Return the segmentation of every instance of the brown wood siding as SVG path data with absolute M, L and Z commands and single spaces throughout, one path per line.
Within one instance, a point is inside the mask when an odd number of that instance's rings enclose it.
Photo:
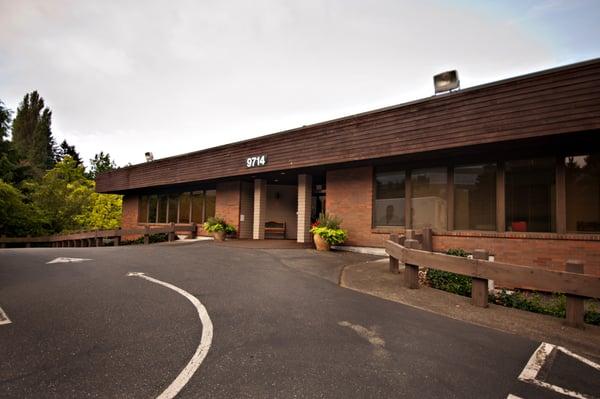
M 97 192 L 120 192 L 135 189 L 253 174 L 264 172 L 371 159 L 548 135 L 600 129 L 600 59 L 589 62 L 434 97 L 416 102 L 358 115 L 245 141 L 129 167 L 103 174 L 97 178 Z M 245 165 L 246 157 L 265 153 L 269 157 L 267 166 L 249 169 Z

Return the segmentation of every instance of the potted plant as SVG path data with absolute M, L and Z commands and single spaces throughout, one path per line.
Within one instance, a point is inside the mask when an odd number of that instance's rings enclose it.
M 323 212 L 317 221 L 311 227 L 310 231 L 313 235 L 316 248 L 319 251 L 329 251 L 331 245 L 338 245 L 344 242 L 347 238 L 347 231 L 340 228 L 341 219 Z
M 226 235 L 234 234 L 236 231 L 234 227 L 226 223 L 223 218 L 215 217 L 209 217 L 203 225 L 203 229 L 208 233 L 212 233 L 215 240 L 220 241 L 224 241 Z

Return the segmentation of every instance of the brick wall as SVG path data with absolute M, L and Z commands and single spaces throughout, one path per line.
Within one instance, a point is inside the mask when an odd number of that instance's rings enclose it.
M 139 196 L 135 195 L 123 195 L 122 209 L 121 228 L 124 229 L 131 229 L 138 228 L 138 220 L 139 200 Z M 135 239 L 139 237 L 139 235 L 129 235 L 122 238 L 126 240 L 131 240 Z
M 246 182 L 242 182 L 241 185 L 240 214 L 240 221 L 239 238 L 248 239 L 252 238 L 253 225 L 254 203 L 254 187 L 253 183 Z M 241 221 L 241 215 L 244 215 L 244 221 Z
M 442 235 L 433 235 L 433 245 L 435 251 L 445 251 L 450 248 L 462 248 L 468 251 L 476 249 L 485 249 L 495 256 L 495 260 L 503 262 L 563 271 L 565 270 L 565 262 L 569 259 L 577 259 L 584 262 L 584 272 L 588 274 L 600 275 L 600 241 L 576 239 L 547 239 L 525 238 L 507 238 Z
M 233 181 L 231 182 L 223 182 L 217 184 L 216 193 L 216 210 L 215 212 L 216 216 L 224 218 L 227 223 L 233 225 L 238 232 L 240 229 L 240 225 L 239 221 L 240 217 L 240 194 L 241 190 L 240 181 Z
M 137 228 L 138 220 L 138 203 L 139 197 L 136 195 L 123 195 L 122 209 L 122 213 L 121 228 L 126 229 L 130 229 Z
M 383 242 L 388 236 L 373 233 L 371 227 L 372 223 L 373 177 L 373 168 L 369 166 L 357 168 L 334 170 L 328 171 L 326 177 L 326 212 L 342 218 L 342 227 L 348 231 L 348 240 L 345 245 L 372 246 L 383 246 Z
M 444 251 L 450 248 L 462 248 L 468 251 L 481 248 L 495 255 L 497 261 L 557 270 L 563 270 L 566 259 L 575 258 L 585 262 L 585 273 L 600 275 L 600 241 L 597 236 L 587 238 L 581 235 L 574 237 L 559 237 L 549 234 L 542 238 L 486 237 L 474 233 L 463 233 L 452 232 L 441 235 L 437 234 L 433 237 L 434 251 Z M 327 192 L 326 211 L 343 219 L 342 227 L 348 230 L 349 238 L 345 245 L 382 247 L 390 232 L 403 233 L 403 229 L 372 229 L 372 217 L 373 173 L 371 167 L 361 167 L 328 171 L 326 184 Z

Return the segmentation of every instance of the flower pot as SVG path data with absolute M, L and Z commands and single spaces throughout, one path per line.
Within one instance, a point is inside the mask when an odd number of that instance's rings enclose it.
M 218 232 L 213 232 L 214 239 L 217 241 L 224 241 L 225 239 L 225 232 L 223 231 L 216 231 Z
M 329 251 L 330 249 L 330 244 L 323 238 L 317 234 L 314 234 L 314 240 L 316 248 L 319 251 Z

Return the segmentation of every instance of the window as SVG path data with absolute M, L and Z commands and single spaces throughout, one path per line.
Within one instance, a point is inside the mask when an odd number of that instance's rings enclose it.
M 141 223 L 147 223 L 148 219 L 148 196 L 144 195 L 139 197 L 138 216 L 138 222 Z
M 203 217 L 204 217 L 203 211 L 204 207 L 204 191 L 199 191 L 197 192 L 193 192 L 191 197 L 192 207 L 192 222 L 198 223 L 202 223 L 204 221 Z
M 374 226 L 405 226 L 405 221 L 404 211 L 405 209 L 405 183 L 406 175 L 404 171 L 377 171 L 375 178 Z
M 506 227 L 508 231 L 548 232 L 555 231 L 555 161 L 552 157 L 534 159 L 511 161 L 506 162 L 505 186 L 506 204 Z
M 155 195 L 151 195 L 149 198 L 149 205 L 148 210 L 149 208 L 148 215 L 148 223 L 156 223 L 157 219 L 157 211 L 158 197 Z
M 600 153 L 593 154 L 567 157 L 565 161 L 566 185 L 566 208 L 567 230 L 573 232 L 600 232 Z
M 210 217 L 214 217 L 215 216 L 216 206 L 216 190 L 206 190 L 205 193 L 206 197 L 205 210 L 205 220 Z
M 168 216 L 167 222 L 172 223 L 177 223 L 178 207 L 178 195 L 169 195 Z
M 447 169 L 444 167 L 440 168 L 436 168 L 413 170 L 411 175 L 412 193 L 412 199 L 411 203 L 412 207 L 413 228 L 418 229 L 426 227 L 445 230 L 447 227 Z
M 191 203 L 190 198 L 190 193 L 182 193 L 179 198 L 179 223 L 189 223 L 190 221 L 190 207 Z
M 158 210 L 157 223 L 166 223 L 167 216 L 167 212 L 168 196 L 164 195 L 160 195 L 158 201 Z
M 192 192 L 186 192 L 179 194 L 140 196 L 138 220 L 141 223 L 203 223 L 209 217 L 215 215 L 216 197 L 216 190 L 201 190 Z
M 496 230 L 496 164 L 482 164 L 482 165 L 462 166 L 454 168 L 454 229 L 461 230 Z

